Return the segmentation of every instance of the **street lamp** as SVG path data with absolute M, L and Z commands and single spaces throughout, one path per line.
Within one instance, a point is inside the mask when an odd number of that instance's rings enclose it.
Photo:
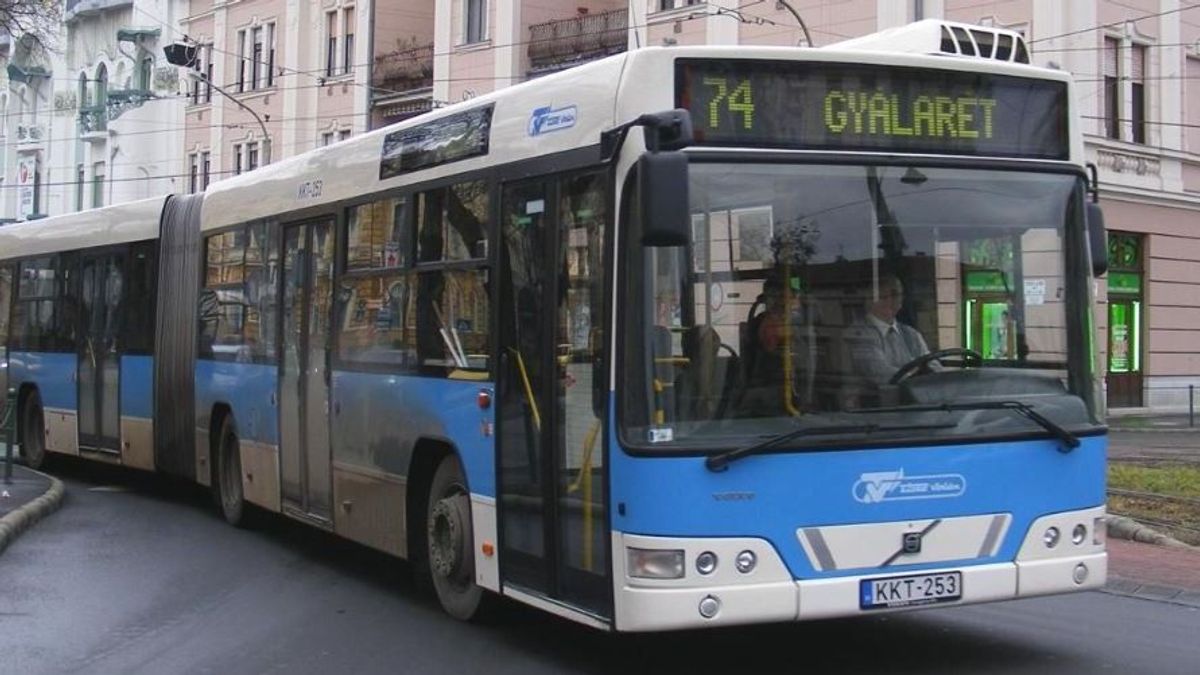
M 807 27 L 797 10 L 785 0 L 777 0 L 777 8 L 782 7 L 788 10 L 794 17 L 796 19 L 802 30 L 808 47 L 813 47 L 815 43 L 813 43 Z
M 213 88 L 225 97 L 250 114 L 258 123 L 261 129 L 263 137 L 263 164 L 269 164 L 271 160 L 271 142 L 264 121 L 254 110 L 211 81 L 206 75 L 193 67 L 196 62 L 198 53 L 198 46 L 190 44 L 177 42 L 164 47 L 164 53 L 168 62 L 173 65 L 188 69 L 190 76 Z

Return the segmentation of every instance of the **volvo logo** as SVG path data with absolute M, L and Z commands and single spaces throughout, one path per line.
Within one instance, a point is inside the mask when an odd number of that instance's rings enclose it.
M 902 551 L 906 554 L 911 554 L 920 553 L 921 549 L 923 532 L 905 532 L 902 536 Z

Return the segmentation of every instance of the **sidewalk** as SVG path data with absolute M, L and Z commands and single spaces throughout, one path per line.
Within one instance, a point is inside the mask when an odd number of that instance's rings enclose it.
M 1118 539 L 1108 538 L 1107 549 L 1109 556 L 1109 578 L 1106 590 L 1113 593 L 1175 603 L 1200 608 L 1200 550 L 1194 550 L 1153 545 Z
M 1190 417 L 1187 413 L 1159 413 L 1137 412 L 1129 413 L 1117 411 L 1110 411 L 1106 421 L 1111 431 L 1194 431 L 1200 434 L 1200 410 Z
M 46 515 L 54 511 L 61 503 L 64 493 L 63 485 L 60 481 L 31 470 L 23 466 L 14 464 L 11 484 L 5 483 L 3 477 L 4 473 L 3 448 L 0 446 L 0 553 L 26 529 Z
M 1133 411 L 1111 411 L 1106 421 L 1109 428 L 1109 452 L 1111 458 L 1155 456 L 1173 457 L 1186 461 L 1200 461 L 1200 414 L 1193 421 L 1187 414 L 1171 413 L 1152 414 L 1141 410 Z M 1190 426 L 1193 422 L 1199 426 Z

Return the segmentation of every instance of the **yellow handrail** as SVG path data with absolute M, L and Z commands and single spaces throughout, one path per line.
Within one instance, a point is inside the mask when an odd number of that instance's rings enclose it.
M 791 312 L 791 301 L 790 266 L 784 265 L 784 281 L 782 285 L 783 303 L 783 341 L 784 345 L 783 356 L 783 392 L 784 406 L 788 413 L 794 417 L 799 417 L 801 413 L 794 402 L 793 365 Z
M 508 347 L 509 351 L 515 355 L 525 394 L 533 415 L 535 428 L 540 431 L 541 425 L 540 413 L 533 392 L 526 368 L 520 351 L 512 347 Z
M 583 564 L 586 571 L 593 571 L 593 512 L 591 472 L 594 448 L 601 429 L 601 421 L 597 419 L 590 430 L 585 440 L 583 460 L 580 474 L 575 481 L 567 486 L 567 493 L 573 493 L 583 486 Z

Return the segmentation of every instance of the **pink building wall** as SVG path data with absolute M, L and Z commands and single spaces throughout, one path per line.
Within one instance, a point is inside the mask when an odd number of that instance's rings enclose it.
M 647 17 L 647 44 L 654 46 L 668 44 L 672 40 L 679 45 L 692 45 L 705 44 L 707 40 L 707 13 L 702 6 L 691 6 L 665 12 L 651 12 Z
M 433 44 L 434 35 L 434 19 L 435 7 L 432 1 L 385 2 L 374 2 L 374 32 L 375 38 L 374 51 L 377 56 L 403 47 Z
M 803 1 L 797 0 L 790 3 L 804 19 L 815 46 L 820 47 L 852 37 L 858 37 L 875 31 L 877 25 L 876 14 L 877 4 L 875 0 L 850 0 L 834 3 L 811 0 Z M 762 45 L 794 46 L 801 43 L 803 34 L 792 14 L 771 1 L 747 6 L 742 10 L 747 20 L 738 27 L 741 44 Z
M 451 29 L 451 38 L 454 48 L 449 60 L 450 66 L 447 76 L 449 83 L 449 102 L 457 102 L 492 91 L 495 87 L 496 76 L 495 71 L 494 38 L 496 26 L 497 2 L 494 0 L 488 3 L 488 19 L 487 38 L 481 43 L 470 45 L 463 44 L 464 29 L 464 4 L 460 2 L 452 2 Z M 435 73 L 435 78 L 441 78 L 441 74 Z
M 1146 331 L 1145 335 L 1146 373 L 1149 377 L 1186 375 L 1200 373 L 1200 226 L 1200 210 L 1174 208 L 1114 200 L 1103 202 L 1107 222 L 1120 224 L 1121 229 L 1147 234 L 1146 273 Z
M 1033 12 L 1033 0 L 995 0 L 991 2 L 980 2 L 976 0 L 945 0 L 945 19 L 967 23 L 977 23 L 986 18 L 993 19 L 997 25 L 1008 26 L 1020 24 L 1032 24 Z M 1032 30 L 1037 31 L 1036 27 L 1031 26 Z

